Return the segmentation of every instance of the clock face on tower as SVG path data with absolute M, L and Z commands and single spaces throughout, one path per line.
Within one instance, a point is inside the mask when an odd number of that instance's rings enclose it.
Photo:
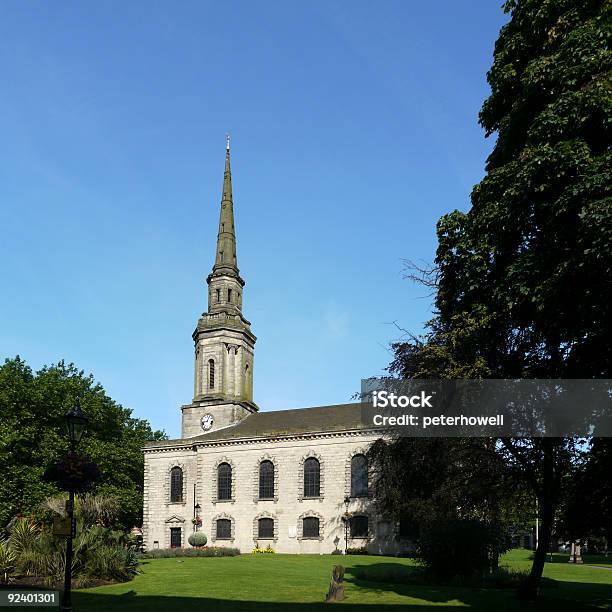
M 210 414 L 205 414 L 201 419 L 201 426 L 203 430 L 207 431 L 211 429 L 214 420 L 212 415 Z

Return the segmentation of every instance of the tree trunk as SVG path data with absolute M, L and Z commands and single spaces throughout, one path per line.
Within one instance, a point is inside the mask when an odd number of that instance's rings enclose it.
M 489 551 L 489 570 L 491 574 L 499 568 L 499 544 L 497 540 Z M 490 528 L 501 529 L 501 522 L 499 519 L 499 504 L 494 501 L 492 503 L 492 508 L 489 514 L 489 524 Z
M 546 559 L 546 555 L 550 547 L 552 535 L 556 496 L 554 460 L 554 445 L 552 439 L 543 439 L 543 446 L 544 453 L 543 460 L 541 495 L 538 498 L 540 511 L 541 524 L 538 543 L 529 577 L 520 591 L 521 597 L 531 600 L 537 598 L 542 575 Z
M 490 573 L 495 573 L 499 568 L 499 553 L 497 550 L 492 553 L 490 561 Z
M 541 500 L 541 518 L 542 520 L 538 544 L 535 554 L 530 574 L 523 589 L 523 593 L 524 597 L 531 600 L 537 598 L 540 583 L 546 559 L 547 553 L 550 547 L 553 525 L 554 507 L 551 500 Z

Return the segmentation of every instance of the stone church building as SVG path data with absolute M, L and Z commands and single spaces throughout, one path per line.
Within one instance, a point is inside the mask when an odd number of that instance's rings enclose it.
M 215 261 L 208 279 L 208 310 L 199 318 L 194 334 L 194 401 L 181 407 L 182 429 L 181 439 L 152 442 L 145 447 L 143 542 L 148 549 L 188 546 L 187 539 L 194 530 L 205 532 L 209 545 L 236 547 L 246 553 L 256 546 L 286 553 L 325 553 L 366 546 L 372 553 L 398 553 L 403 547 L 397 524 L 377 515 L 371 495 L 366 450 L 380 434 L 363 428 L 359 404 L 351 404 L 262 412 L 253 400 L 254 351 L 256 339 L 242 310 L 245 284 L 237 265 L 229 143 L 227 147 Z

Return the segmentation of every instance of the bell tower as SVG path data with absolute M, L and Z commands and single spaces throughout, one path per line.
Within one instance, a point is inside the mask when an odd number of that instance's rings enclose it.
M 226 144 L 225 166 L 215 261 L 211 272 L 206 279 L 208 286 L 208 309 L 200 318 L 192 335 L 195 346 L 194 381 L 194 395 L 192 404 L 182 406 L 182 438 L 188 438 L 234 424 L 259 409 L 253 401 L 253 370 L 255 337 L 251 331 L 249 322 L 242 313 L 244 281 L 241 277 L 237 265 L 230 157 L 229 135 Z

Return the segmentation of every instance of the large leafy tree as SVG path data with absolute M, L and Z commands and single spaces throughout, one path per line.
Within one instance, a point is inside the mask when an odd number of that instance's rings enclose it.
M 455 525 L 480 523 L 483 534 L 496 531 L 499 536 L 489 549 L 489 568 L 497 567 L 501 543 L 509 528 L 522 526 L 532 518 L 532 500 L 526 499 L 520 481 L 496 450 L 496 441 L 486 438 L 415 438 L 401 437 L 394 440 L 379 439 L 370 447 L 368 455 L 373 469 L 371 476 L 377 502 L 383 514 L 401 520 L 404 533 L 418 545 L 434 530 L 447 523 Z M 455 537 L 461 539 L 461 534 L 456 532 Z M 460 573 L 461 569 L 458 565 L 455 570 Z M 448 541 L 449 550 L 454 546 Z
M 504 5 L 511 18 L 501 31 L 495 47 L 493 65 L 487 76 L 492 91 L 482 108 L 479 119 L 487 134 L 498 136 L 487 164 L 485 178 L 473 189 L 471 209 L 466 213 L 456 211 L 442 217 L 437 225 L 438 242 L 435 273 L 425 280 L 435 279 L 436 311 L 425 337 L 396 344 L 392 372 L 409 377 L 476 378 L 610 378 L 612 367 L 612 336 L 609 323 L 612 298 L 612 155 L 611 150 L 612 112 L 611 73 L 612 3 L 604 0 L 511 0 Z M 539 544 L 525 593 L 535 596 L 550 542 L 556 505 L 578 447 L 570 439 L 503 440 L 499 448 L 508 465 L 520 475 L 538 499 L 542 522 Z
M 89 455 L 100 467 L 104 479 L 97 492 L 117 497 L 120 506 L 119 523 L 126 527 L 132 526 L 140 520 L 142 510 L 143 458 L 141 448 L 146 440 L 163 439 L 165 434 L 159 431 L 153 431 L 147 421 L 133 417 L 130 411 L 109 398 L 100 384 L 73 365 L 60 362 L 34 373 L 24 361 L 18 357 L 6 360 L 0 368 L 0 504 L 0 527 L 6 525 L 15 514 L 35 512 L 44 499 L 57 493 L 53 486 L 43 482 L 42 475 L 49 462 L 67 451 L 67 442 L 63 427 L 63 415 L 73 406 L 76 396 L 80 396 L 82 407 L 90 419 L 86 435 L 79 446 L 79 451 Z

